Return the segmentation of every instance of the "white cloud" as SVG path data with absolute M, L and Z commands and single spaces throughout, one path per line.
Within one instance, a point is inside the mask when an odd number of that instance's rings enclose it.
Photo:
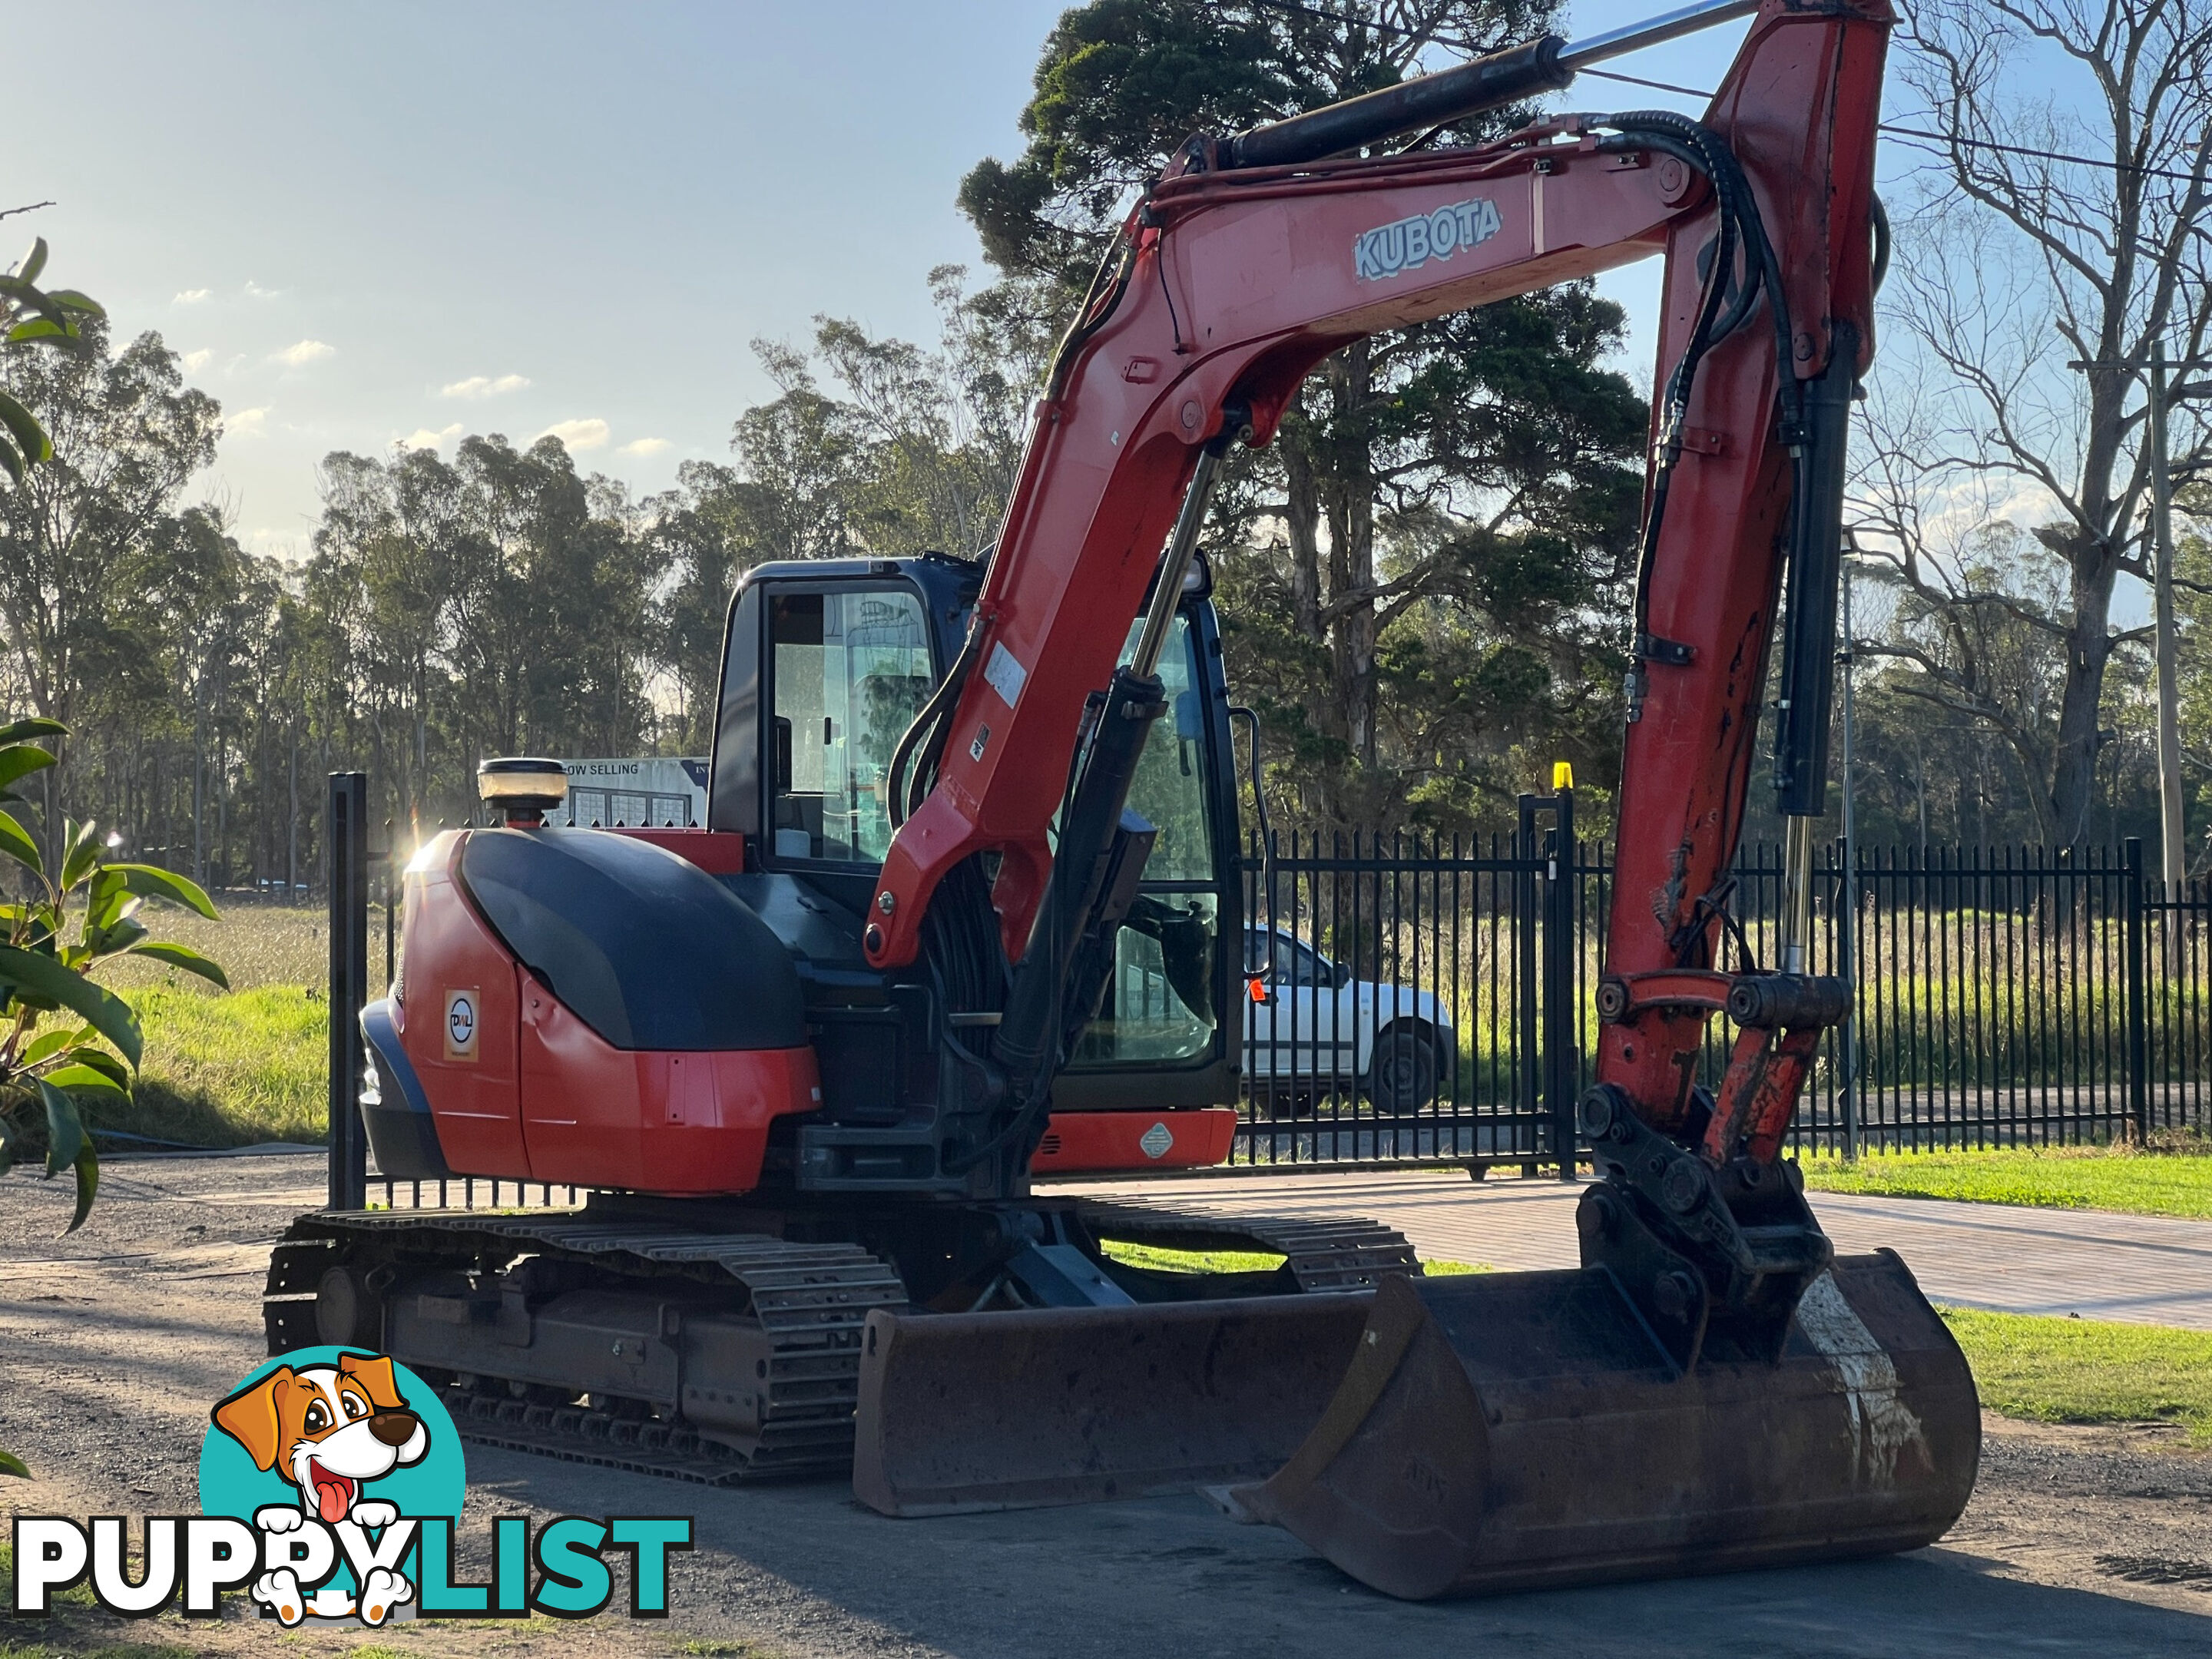
M 654 455 L 670 447 L 670 441 L 658 437 L 643 437 L 618 447 L 617 453 L 641 458 Z
M 609 423 L 602 419 L 592 417 L 557 422 L 537 435 L 540 438 L 550 436 L 556 438 L 571 452 L 598 448 L 607 443 L 610 434 Z
M 183 354 L 180 360 L 185 369 L 195 372 L 204 367 L 211 360 L 213 354 L 211 349 L 200 349 Z
M 204 287 L 178 292 L 173 298 L 173 304 L 187 305 L 197 304 L 205 301 L 210 296 L 211 290 Z
M 271 299 L 278 296 L 283 291 L 275 289 L 264 289 L 250 278 L 244 285 L 243 292 L 246 297 L 258 299 Z
M 445 443 L 461 435 L 465 428 L 461 422 L 454 422 L 440 430 L 434 430 L 425 428 L 418 428 L 413 433 L 396 441 L 398 447 L 407 449 L 437 449 Z
M 258 436 L 265 431 L 269 406 L 260 406 L 235 411 L 225 417 L 224 426 L 226 436 Z
M 276 354 L 276 359 L 291 367 L 301 367 L 336 354 L 336 348 L 324 342 L 314 339 L 303 339 Z
M 495 397 L 527 387 L 532 383 L 526 377 L 513 373 L 495 377 L 476 375 L 443 386 L 441 394 L 443 398 L 477 400 Z

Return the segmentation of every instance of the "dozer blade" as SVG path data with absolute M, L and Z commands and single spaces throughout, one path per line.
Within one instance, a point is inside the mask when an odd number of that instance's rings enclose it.
M 1188 1490 L 1203 1484 L 1261 1478 L 1279 1468 L 1311 1431 L 1346 1373 L 1374 1301 L 1371 1291 L 956 1315 L 870 1314 L 863 1343 L 854 1477 L 855 1496 L 883 1514 L 907 1516 L 1072 1504 Z
M 1892 1553 L 1930 1545 L 1958 1519 L 1973 1487 L 1981 1434 L 1976 1389 L 1962 1353 L 1899 1258 L 1886 1251 L 1839 1261 L 1804 1296 L 1779 1362 L 1708 1352 L 1691 1374 L 1679 1375 L 1604 1268 L 1385 1281 L 1343 1383 L 1310 1438 L 1271 1480 L 1233 1494 L 1255 1517 L 1279 1523 L 1366 1584 L 1407 1598 L 1553 1587 Z

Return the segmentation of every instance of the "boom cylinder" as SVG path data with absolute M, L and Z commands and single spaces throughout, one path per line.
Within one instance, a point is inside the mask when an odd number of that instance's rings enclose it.
M 1581 68 L 1749 15 L 1758 9 L 1758 0 L 1702 0 L 1698 3 L 1575 42 L 1553 34 L 1488 54 L 1443 70 L 1243 132 L 1224 145 L 1224 165 L 1236 168 L 1297 165 L 1364 147 L 1402 131 L 1442 125 L 1569 85 Z

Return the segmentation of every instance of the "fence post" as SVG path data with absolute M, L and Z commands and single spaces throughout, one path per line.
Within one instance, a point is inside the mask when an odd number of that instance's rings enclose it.
M 1543 1097 L 1539 1069 L 1543 1052 L 1538 951 L 1538 890 L 1534 866 L 1541 853 L 1536 829 L 1537 796 L 1525 792 L 1518 796 L 1518 822 L 1514 851 L 1517 866 L 1513 876 L 1518 1044 L 1520 1109 L 1533 1123 Z M 1530 1151 L 1534 1151 L 1534 1128 L 1530 1127 Z
M 1562 1182 L 1576 1179 L 1577 1127 L 1576 1030 L 1577 1019 L 1575 969 L 1580 945 L 1575 912 L 1577 849 L 1572 787 L 1558 787 L 1553 797 L 1554 821 L 1547 863 L 1544 935 L 1544 1047 L 1547 1104 L 1549 1109 L 1552 1143 Z
M 368 972 L 368 841 L 366 775 L 356 772 L 331 775 L 326 838 L 329 915 L 329 1130 L 328 1205 L 334 1209 L 361 1209 L 367 1202 L 367 1145 L 359 1105 L 365 1057 L 359 1019 L 366 1000 Z
M 2128 837 L 2124 843 L 2124 891 L 2125 944 L 2124 1003 L 2128 1104 L 2138 1145 L 2147 1143 L 2149 1131 L 2148 1030 L 2144 931 L 2145 902 L 2142 841 L 2138 837 Z

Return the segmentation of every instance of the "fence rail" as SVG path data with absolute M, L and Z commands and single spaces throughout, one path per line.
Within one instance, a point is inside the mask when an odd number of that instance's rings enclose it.
M 1241 952 L 1245 1091 L 1230 1164 L 1249 1170 L 1388 1163 L 1574 1167 L 1573 1103 L 1592 1074 L 1598 1030 L 1594 997 L 1614 892 L 1608 849 L 1575 836 L 1572 792 L 1522 799 L 1517 832 L 1491 839 L 1276 837 L 1247 856 Z M 1854 1018 L 1823 1038 L 1790 1137 L 1801 1152 L 2098 1145 L 2175 1130 L 2212 1131 L 2212 884 L 2194 880 L 2169 890 L 2147 875 L 2140 842 L 2115 848 L 1889 850 L 1824 848 L 1815 870 L 1811 968 L 1854 983 Z M 365 788 L 340 775 L 331 793 L 332 1203 L 365 1200 L 364 1149 L 352 1102 L 363 1059 L 356 1022 L 343 1016 L 368 995 L 378 945 L 388 984 L 399 955 L 392 860 L 369 854 Z M 1771 965 L 1783 872 L 1779 848 L 1747 847 L 1733 867 L 1723 965 Z M 380 1183 L 385 1202 L 420 1206 L 532 1200 L 457 1178 L 452 1192 Z M 1731 1035 L 1718 1019 L 1708 1033 L 1699 1082 L 1718 1085 Z

